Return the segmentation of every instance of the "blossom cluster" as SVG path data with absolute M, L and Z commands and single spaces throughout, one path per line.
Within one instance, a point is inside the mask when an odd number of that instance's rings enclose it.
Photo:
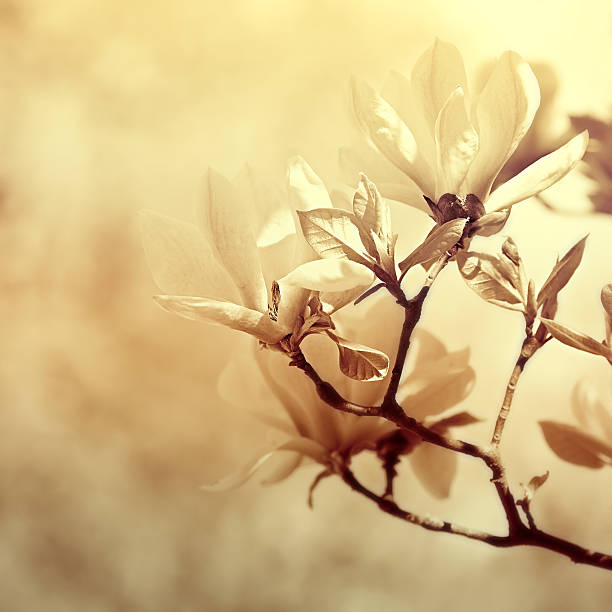
M 323 364 L 327 346 L 335 346 L 340 377 L 327 371 L 348 402 L 382 403 L 391 376 L 390 357 L 397 339 L 391 330 L 378 330 L 373 347 L 362 343 L 365 328 L 381 326 L 385 301 L 368 297 L 385 286 L 401 304 L 405 273 L 419 267 L 430 271 L 438 262 L 456 261 L 468 285 L 486 301 L 524 313 L 529 331 L 537 318 L 542 322 L 544 333 L 574 347 L 611 358 L 609 339 L 601 343 L 555 322 L 557 294 L 568 281 L 583 255 L 579 245 L 559 262 L 537 296 L 512 239 L 506 239 L 499 257 L 468 250 L 473 235 L 490 236 L 502 230 L 513 206 L 536 195 L 564 177 L 584 156 L 589 136 L 585 130 L 501 184 L 496 180 L 528 131 L 541 101 L 538 83 L 529 65 L 516 53 L 508 50 L 498 59 L 481 91 L 471 90 L 460 52 L 451 44 L 437 40 L 418 59 L 409 78 L 394 72 L 381 93 L 357 77 L 351 83 L 354 112 L 365 137 L 364 147 L 340 149 L 340 162 L 354 190 L 350 209 L 334 205 L 326 185 L 305 160 L 299 157 L 288 160 L 286 185 L 277 185 L 247 165 L 233 181 L 209 169 L 196 226 L 149 211 L 142 213 L 144 248 L 156 282 L 164 293 L 154 298 L 163 309 L 187 318 L 225 326 L 254 337 L 252 351 L 237 353 L 227 366 L 220 382 L 220 393 L 228 402 L 251 408 L 279 434 L 279 441 L 267 454 L 215 487 L 238 485 L 260 468 L 275 451 L 285 455 L 268 481 L 282 480 L 308 459 L 323 465 L 325 475 L 341 470 L 357 454 L 368 449 L 383 457 L 398 428 L 380 417 L 363 418 L 334 410 L 294 365 L 306 358 Z M 469 393 L 474 377 L 468 350 L 450 351 L 428 330 L 415 332 L 414 367 L 398 381 L 397 400 L 406 415 L 438 431 L 475 422 L 456 407 Z M 405 438 L 400 454 L 407 455 L 415 473 L 433 495 L 448 496 L 456 458 L 416 437 Z M 425 211 L 434 223 L 426 238 L 411 236 L 412 250 L 400 256 L 396 251 L 398 236 L 391 224 L 391 207 L 405 204 Z M 345 313 L 350 304 L 367 299 L 374 304 L 352 328 Z M 240 381 L 253 377 L 265 390 L 242 396 Z M 257 406 L 256 398 L 268 398 Z

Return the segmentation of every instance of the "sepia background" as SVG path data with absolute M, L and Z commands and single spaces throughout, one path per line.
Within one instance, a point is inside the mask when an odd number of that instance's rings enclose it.
M 283 181 L 286 157 L 301 153 L 330 186 L 339 182 L 337 147 L 360 140 L 348 104 L 348 79 L 355 72 L 379 86 L 390 68 L 408 73 L 415 59 L 438 36 L 460 47 L 475 83 L 486 62 L 510 47 L 539 67 L 548 102 L 532 142 L 544 146 L 567 131 L 569 113 L 608 117 L 612 109 L 612 9 L 606 0 L 489 2 L 260 0 L 240 1 L 0 0 L 0 313 L 0 425 L 0 609 L 8 611 L 218 611 L 387 610 L 601 610 L 612 597 L 611 575 L 538 550 L 493 550 L 481 544 L 429 533 L 393 520 L 331 478 L 321 483 L 312 512 L 306 505 L 307 489 L 317 469 L 307 466 L 276 487 L 262 487 L 256 479 L 236 491 L 213 495 L 198 488 L 246 463 L 271 443 L 266 428 L 218 398 L 215 380 L 239 343 L 234 332 L 185 321 L 161 311 L 150 298 L 156 291 L 140 245 L 136 212 L 145 207 L 192 222 L 206 166 L 232 176 L 249 160 Z M 536 499 L 535 516 L 552 532 L 605 551 L 612 551 L 612 472 L 584 470 L 559 461 L 546 446 L 535 422 L 544 417 L 572 422 L 568 396 L 577 381 L 587 376 L 607 394 L 611 379 L 603 361 L 551 342 L 530 365 L 519 390 L 503 448 L 514 486 L 550 468 L 551 477 Z M 612 215 L 588 214 L 590 182 L 575 175 L 545 196 L 570 212 L 554 213 L 535 200 L 517 206 L 508 225 L 534 278 L 541 283 L 559 253 L 590 231 L 584 264 L 563 295 L 558 319 L 599 338 L 603 332 L 599 290 L 612 276 L 609 251 Z M 465 406 L 488 421 L 463 432 L 467 439 L 485 440 L 522 337 L 517 315 L 481 303 L 448 269 L 433 294 L 422 323 L 454 349 L 470 344 L 478 381 Z M 497 531 L 504 521 L 484 470 L 465 460 L 449 501 L 432 500 L 406 469 L 402 486 L 403 501 L 412 509 Z M 418 239 L 428 228 L 421 218 L 404 227 Z

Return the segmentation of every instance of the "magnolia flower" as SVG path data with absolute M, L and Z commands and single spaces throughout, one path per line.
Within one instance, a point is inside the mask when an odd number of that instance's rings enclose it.
M 594 211 L 603 213 L 612 214 L 612 118 L 604 121 L 588 116 L 576 116 L 571 118 L 572 126 L 576 131 L 588 128 L 591 138 L 591 145 L 585 157 L 585 175 L 594 181 L 594 191 L 589 195 Z
M 343 464 L 348 464 L 353 456 L 365 450 L 375 450 L 397 428 L 386 420 L 373 417 L 366 418 L 334 410 L 319 398 L 312 383 L 294 368 L 287 368 L 277 352 L 256 350 L 254 356 L 247 351 L 243 351 L 227 365 L 219 383 L 219 392 L 228 403 L 251 411 L 282 437 L 270 450 L 237 472 L 205 488 L 212 490 L 226 490 L 244 483 L 274 456 L 279 455 L 275 470 L 264 482 L 277 482 L 287 477 L 307 460 L 322 464 L 326 474 L 336 473 Z M 413 354 L 415 364 L 400 386 L 398 396 L 407 413 L 434 426 L 436 421 L 435 416 L 451 408 L 468 395 L 474 376 L 473 370 L 468 366 L 469 351 L 448 352 L 440 341 L 426 331 L 418 330 L 414 336 L 415 350 Z M 447 496 L 456 470 L 456 456 L 437 447 L 413 439 L 405 449 L 417 477 L 432 494 L 439 497 Z M 386 386 L 386 380 L 364 386 L 339 376 L 333 385 L 349 400 L 375 404 L 381 400 Z M 308 358 L 317 363 L 317 369 L 330 370 L 329 353 L 317 345 L 317 338 L 311 338 Z M 380 299 L 369 314 L 393 319 L 402 314 L 391 300 L 381 303 Z M 391 333 L 384 335 L 382 348 L 389 350 L 396 340 Z M 380 337 L 380 330 L 373 325 L 367 331 Z M 452 426 L 452 419 L 440 419 L 441 427 L 447 422 Z M 458 422 L 454 424 L 467 424 L 473 420 Z
M 293 333 L 303 320 L 312 289 L 334 288 L 334 283 L 348 274 L 345 270 L 338 270 L 336 275 L 322 278 L 316 287 L 302 287 L 293 278 L 283 279 L 295 267 L 316 258 L 314 253 L 295 228 L 294 211 L 332 205 L 324 185 L 304 160 L 296 158 L 289 162 L 287 192 L 260 177 L 248 165 L 234 182 L 210 169 L 200 213 L 200 227 L 169 218 L 151 211 L 143 211 L 141 221 L 144 246 L 148 261 L 157 285 L 168 294 L 155 297 L 157 302 L 167 310 L 187 318 L 219 324 L 248 333 L 264 343 L 273 345 L 289 334 Z M 354 293 L 343 297 L 343 291 L 329 293 L 328 300 L 336 309 L 346 303 Z
M 421 196 L 426 196 L 437 222 L 442 223 L 454 217 L 478 218 L 485 213 L 505 209 L 542 191 L 565 176 L 583 156 L 589 139 L 586 130 L 555 151 L 543 157 L 490 193 L 495 179 L 530 127 L 540 102 L 538 83 L 528 64 L 516 53 L 509 51 L 502 54 L 478 97 L 470 94 L 462 57 L 453 45 L 437 40 L 418 60 L 409 79 L 397 73 L 392 74 L 385 94 L 389 102 L 364 81 L 352 79 L 352 95 L 356 117 L 371 144 L 389 163 L 363 167 L 384 195 L 424 209 Z M 369 161 L 346 149 L 340 152 L 344 166 Z
M 603 395 L 596 386 L 586 381 L 581 381 L 574 388 L 571 400 L 572 410 L 579 426 L 548 420 L 539 422 L 543 434 L 551 450 L 560 458 L 575 465 L 596 469 L 608 465 L 612 465 L 612 415 L 610 408 L 612 397 L 612 386 Z

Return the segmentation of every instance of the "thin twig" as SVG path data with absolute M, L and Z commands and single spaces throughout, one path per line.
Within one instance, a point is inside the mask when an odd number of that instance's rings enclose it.
M 350 488 L 375 502 L 384 512 L 400 519 L 428 530 L 449 533 L 484 542 L 496 546 L 512 546 L 509 537 L 499 536 L 468 528 L 446 521 L 430 517 L 424 517 L 400 508 L 392 499 L 378 495 L 360 483 L 349 468 L 345 468 L 342 473 L 343 480 Z
M 341 475 L 344 481 L 351 489 L 375 502 L 382 511 L 390 515 L 428 530 L 453 534 L 470 539 L 480 541 L 495 547 L 504 548 L 523 546 L 531 546 L 549 550 L 567 557 L 575 563 L 589 565 L 608 570 L 612 570 L 612 555 L 590 550 L 558 537 L 552 535 L 533 527 L 529 528 L 525 527 L 515 533 L 504 536 L 500 536 L 462 526 L 448 521 L 427 517 L 423 517 L 403 509 L 395 502 L 388 498 L 380 496 L 364 486 L 359 482 L 349 468 L 345 468 Z
M 520 353 L 507 384 L 503 402 L 496 421 L 493 434 L 491 440 L 491 444 L 497 448 L 500 444 L 504 428 L 509 415 L 516 387 L 519 379 L 528 361 L 541 346 L 537 338 L 531 334 L 528 334 L 523 342 Z

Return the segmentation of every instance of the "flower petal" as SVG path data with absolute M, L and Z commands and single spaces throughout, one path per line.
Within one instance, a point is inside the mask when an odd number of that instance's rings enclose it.
M 411 73 L 411 83 L 416 99 L 420 105 L 425 118 L 433 136 L 436 121 L 441 110 L 456 87 L 461 87 L 463 91 L 467 91 L 467 79 L 462 56 L 454 45 L 437 39 L 433 45 L 426 50 L 418 59 Z
M 426 443 L 419 443 L 409 456 L 411 467 L 415 475 L 423 487 L 434 497 L 440 499 L 446 498 L 450 495 L 451 486 L 457 471 L 457 458 L 455 454 L 445 449 Z
M 305 263 L 295 269 L 278 281 L 290 285 L 298 286 L 317 291 L 346 291 L 360 285 L 369 285 L 374 277 L 373 272 L 364 266 L 349 260 L 339 259 L 321 259 Z
M 164 292 L 180 295 L 210 295 L 222 298 L 232 299 L 237 298 L 237 293 L 233 284 L 226 273 L 216 261 L 211 248 L 201 231 L 194 225 L 170 218 L 152 211 L 146 210 L 140 212 L 140 220 L 142 240 L 147 260 L 156 283 Z
M 287 261 L 285 272 L 308 261 L 314 260 L 316 256 L 306 239 L 297 218 L 298 211 L 309 211 L 321 207 L 328 208 L 332 207 L 332 202 L 326 186 L 306 161 L 301 156 L 295 156 L 288 161 L 287 170 L 287 184 L 289 201 L 296 226 L 299 230 L 296 236 L 296 244 L 293 259 Z M 281 291 L 283 295 L 281 299 L 281 308 L 279 312 L 279 322 L 290 326 L 297 316 L 302 314 L 309 296 L 309 292 L 303 288 L 281 285 Z
M 435 123 L 435 136 L 437 156 L 437 169 L 435 202 L 445 193 L 457 194 L 478 151 L 478 136 L 467 115 L 463 90 L 459 86 L 452 93 L 440 111 Z
M 261 313 L 233 303 L 198 297 L 160 295 L 153 298 L 163 309 L 188 319 L 223 325 L 235 330 L 242 331 L 254 336 L 263 342 L 269 344 L 275 344 L 290 331 L 282 327 L 270 319 L 267 313 Z
M 200 488 L 209 492 L 220 492 L 229 490 L 239 487 L 252 477 L 255 473 L 269 461 L 272 456 L 279 451 L 293 451 L 303 456 L 307 456 L 320 463 L 326 464 L 328 453 L 320 444 L 312 440 L 300 437 L 296 437 L 280 445 L 253 461 L 249 463 L 243 468 L 209 485 L 204 485 Z M 292 470 L 284 476 L 289 476 Z M 276 482 L 279 481 L 277 477 Z
M 296 228 L 287 195 L 280 187 L 256 170 L 249 164 L 245 164 L 236 182 L 242 195 L 249 198 L 250 203 L 253 207 L 255 222 L 255 233 L 257 246 L 261 248 L 276 244 L 288 237 L 296 234 Z
M 475 374 L 472 368 L 468 365 L 469 355 L 469 348 L 459 351 L 449 353 L 435 361 L 425 362 L 419 361 L 414 369 L 400 384 L 397 395 L 398 403 L 403 406 L 407 414 L 419 420 L 423 420 L 427 416 L 438 414 L 459 403 L 470 393 L 475 379 Z
M 352 94 L 354 108 L 358 122 L 374 146 L 398 168 L 412 179 L 421 189 L 424 193 L 429 194 L 433 192 L 433 177 L 429 168 L 422 158 L 418 154 L 416 142 L 410 130 L 392 106 L 387 102 L 366 82 L 352 78 Z
M 555 151 L 537 160 L 517 175 L 496 189 L 486 202 L 486 210 L 494 211 L 509 207 L 539 193 L 558 181 L 574 168 L 584 155 L 589 139 L 588 132 L 585 131 L 573 138 L 567 143 Z
M 224 177 L 210 168 L 208 176 L 208 200 L 203 203 L 209 207 L 204 212 L 204 222 L 208 224 L 213 245 L 217 252 L 219 260 L 233 280 L 241 296 L 244 306 L 262 312 L 267 309 L 267 292 L 259 257 L 254 232 L 254 221 L 252 211 L 249 210 L 237 189 Z
M 324 183 L 305 160 L 299 156 L 295 156 L 289 160 L 287 174 L 289 194 L 292 209 L 305 211 L 320 208 L 332 207 L 332 203 Z
M 483 203 L 487 198 L 494 180 L 504 164 L 512 154 L 530 126 L 540 101 L 539 86 L 530 66 L 516 52 L 508 51 L 503 53 L 480 94 L 475 111 L 476 120 L 480 143 L 479 151 L 468 173 L 468 187 L 466 192 L 475 194 Z

